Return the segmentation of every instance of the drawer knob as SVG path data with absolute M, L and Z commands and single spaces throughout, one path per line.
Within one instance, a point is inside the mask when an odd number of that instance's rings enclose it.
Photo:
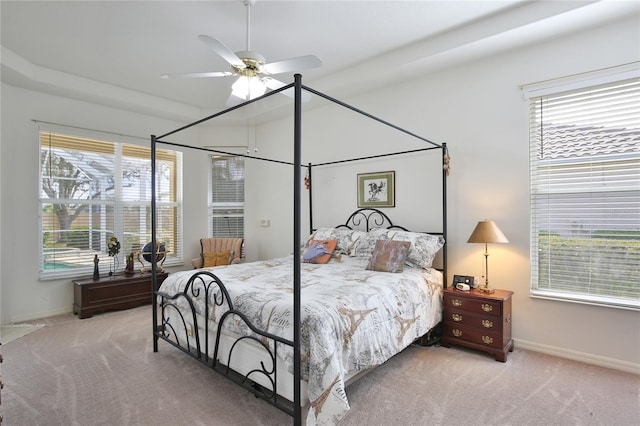
M 493 322 L 489 320 L 484 319 L 482 322 L 483 327 L 488 328 L 492 328 L 493 326 Z
M 505 318 L 505 322 L 508 324 L 512 323 L 511 322 L 511 314 L 507 314 Z
M 452 305 L 456 307 L 458 307 L 462 306 L 462 301 L 458 299 L 452 299 Z
M 454 329 L 453 328 L 452 333 L 455 337 L 461 337 L 463 334 L 464 333 L 460 330 L 458 329 Z
M 481 307 L 484 312 L 491 312 L 493 308 L 492 305 L 488 304 L 484 303 L 486 304 L 482 304 Z
M 453 321 L 457 322 L 461 322 L 463 319 L 462 315 L 455 313 L 453 313 L 452 316 Z
M 489 345 L 493 343 L 493 338 L 489 336 L 482 336 L 482 340 L 485 344 Z

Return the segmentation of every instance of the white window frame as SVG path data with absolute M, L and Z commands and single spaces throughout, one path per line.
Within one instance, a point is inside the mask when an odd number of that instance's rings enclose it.
M 241 217 L 243 225 L 241 234 L 234 229 L 232 232 L 234 238 L 244 238 L 245 229 L 246 225 L 244 207 L 245 209 L 244 188 L 243 193 L 242 200 L 231 201 L 223 202 L 215 201 L 216 195 L 214 192 L 213 182 L 214 178 L 214 161 L 217 159 L 224 159 L 235 156 L 226 154 L 211 154 L 209 158 L 208 213 L 208 235 L 211 237 L 228 237 L 228 234 L 215 235 L 214 232 L 215 232 L 213 223 L 215 217 L 223 217 L 216 210 L 224 209 L 237 210 L 242 211 L 235 217 Z M 245 172 L 246 161 L 243 162 L 243 180 Z M 238 157 L 242 157 L 240 154 Z
M 531 280 L 530 294 L 533 297 L 635 310 L 640 310 L 640 297 L 636 299 L 629 297 L 615 297 L 612 293 L 608 295 L 601 295 L 588 292 L 576 292 L 569 290 L 561 290 L 559 285 L 555 289 L 552 284 L 542 288 L 538 281 L 538 275 L 539 231 L 543 230 L 542 226 L 538 228 L 535 209 L 536 186 L 540 181 L 539 168 L 546 160 L 537 159 L 534 134 L 534 122 L 533 113 L 529 112 L 532 125 L 530 144 L 531 202 Z M 525 99 L 533 102 L 548 96 L 599 86 L 605 84 L 640 78 L 640 63 L 633 63 L 594 72 L 577 75 L 560 79 L 527 85 L 522 87 Z M 636 204 L 640 202 L 639 197 L 635 195 L 633 188 L 629 193 L 629 182 L 622 183 L 621 188 L 617 188 L 611 182 L 607 188 L 607 181 L 601 182 L 595 182 L 581 190 L 575 189 L 576 193 L 593 195 L 598 193 L 611 194 L 618 190 L 622 190 L 631 197 Z M 610 166 L 615 163 L 630 164 L 632 176 L 638 176 L 640 150 L 635 152 L 622 154 L 613 160 L 610 156 L 603 162 Z M 585 170 L 585 166 L 576 160 L 566 161 L 564 166 L 561 161 L 547 161 L 547 177 L 555 175 L 551 167 L 564 167 L 563 174 L 579 173 Z M 586 163 L 592 163 L 592 170 L 598 167 L 598 157 L 592 157 Z M 551 199 L 553 195 L 553 187 L 549 191 L 540 193 Z M 559 183 L 558 187 L 568 189 L 573 184 Z M 548 281 L 553 282 L 551 275 Z M 632 129 L 639 128 L 632 125 Z
M 75 138 L 87 138 L 113 145 L 115 154 L 114 173 L 114 198 L 109 200 L 82 200 L 84 204 L 113 207 L 113 230 L 107 231 L 123 242 L 124 218 L 123 209 L 130 207 L 151 207 L 151 197 L 150 192 L 145 200 L 127 200 L 123 198 L 122 191 L 120 167 L 120 160 L 123 156 L 123 146 L 127 146 L 136 151 L 143 150 L 149 150 L 149 159 L 151 150 L 136 138 L 102 132 L 44 123 L 40 123 L 38 130 L 38 156 L 42 153 L 40 135 L 48 132 L 65 135 Z M 157 208 L 166 207 L 172 209 L 174 213 L 171 249 L 167 254 L 164 266 L 175 266 L 183 264 L 183 222 L 182 153 L 175 150 L 175 175 L 172 179 L 172 185 L 175 200 L 169 202 L 165 201 L 157 201 Z M 42 187 L 43 177 L 39 166 L 38 193 L 40 194 L 39 207 L 39 276 L 41 280 L 50 280 L 88 276 L 93 275 L 93 264 L 85 266 L 77 266 L 67 270 L 63 269 L 48 270 L 44 267 L 46 262 L 44 251 L 44 233 L 48 231 L 44 229 L 43 205 L 60 202 L 65 200 L 52 199 L 43 195 Z M 108 256 L 106 240 L 107 230 L 99 227 L 95 232 L 100 232 L 99 247 L 91 247 L 92 251 L 98 254 L 100 275 L 105 276 L 109 271 L 109 266 L 113 259 Z M 121 273 L 125 265 L 125 258 L 127 254 L 123 247 L 117 257 L 118 269 L 115 273 Z M 134 269 L 139 270 L 142 266 L 135 258 Z M 151 241 L 150 231 L 151 227 L 150 221 L 147 225 L 149 234 L 146 240 Z M 144 235 L 148 231 L 140 229 L 138 235 Z

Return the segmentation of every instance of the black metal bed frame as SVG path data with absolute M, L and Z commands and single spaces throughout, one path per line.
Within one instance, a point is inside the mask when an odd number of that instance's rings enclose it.
M 291 415 L 295 414 L 291 402 L 280 396 L 277 387 L 278 380 L 277 359 L 279 345 L 287 345 L 293 348 L 294 342 L 259 329 L 252 324 L 243 313 L 235 308 L 226 288 L 220 279 L 213 273 L 201 270 L 192 274 L 183 291 L 172 295 L 158 291 L 154 295 L 160 299 L 161 315 L 162 322 L 154 330 L 154 353 L 156 350 L 157 339 L 161 339 L 202 362 L 259 397 Z M 270 367 L 261 362 L 259 367 L 244 375 L 237 373 L 231 366 L 232 355 L 236 345 L 243 340 L 252 340 L 265 350 L 271 361 Z M 255 335 L 245 335 L 235 341 L 225 362 L 218 360 L 221 332 L 226 320 L 234 316 L 239 317 L 242 321 Z M 213 308 L 210 304 L 209 294 L 214 294 L 214 306 L 227 306 L 226 310 L 219 318 L 213 354 L 209 352 L 209 317 Z M 199 323 L 194 299 L 201 296 L 205 303 L 203 315 L 204 342 L 201 341 Z M 184 300 L 190 305 L 193 335 L 191 339 L 187 321 L 178 306 L 179 300 Z M 258 384 L 252 377 L 258 374 L 262 375 L 272 384 L 270 389 Z M 182 319 L 180 324 L 171 323 L 167 314 L 171 309 Z M 181 326 L 186 341 L 181 345 L 176 326 Z
M 301 363 L 300 332 L 301 301 L 300 288 L 301 262 L 293 262 L 293 293 L 294 331 L 293 340 L 288 340 L 256 328 L 241 311 L 236 310 L 222 281 L 210 271 L 198 271 L 193 274 L 182 292 L 172 295 L 158 291 L 157 275 L 158 269 L 156 256 L 152 256 L 152 266 L 153 300 L 160 303 L 153 303 L 153 340 L 154 352 L 158 352 L 158 339 L 163 340 L 201 361 L 262 399 L 293 416 L 295 425 L 302 424 L 302 406 L 300 398 Z M 152 247 L 156 247 L 156 145 L 161 144 L 225 154 L 233 154 L 224 151 L 197 147 L 171 142 L 164 138 L 288 89 L 294 88 L 294 163 L 246 155 L 242 157 L 292 165 L 294 185 L 293 259 L 301 259 L 302 234 L 301 229 L 302 169 L 306 166 L 309 183 L 309 225 L 313 231 L 312 185 L 311 178 L 312 168 L 355 161 L 440 149 L 442 158 L 442 232 L 429 232 L 444 236 L 445 243 L 442 249 L 442 270 L 445 288 L 447 280 L 447 202 L 446 179 L 448 172 L 448 151 L 445 143 L 438 144 L 421 137 L 329 96 L 302 85 L 302 76 L 296 73 L 293 83 L 254 99 L 235 106 L 174 130 L 159 137 L 151 135 L 151 201 Z M 302 89 L 314 94 L 427 143 L 429 147 L 425 148 L 316 164 L 301 165 Z M 264 348 L 272 362 L 271 366 L 263 365 L 242 376 L 230 367 L 231 357 L 237 343 L 245 339 L 253 340 Z M 287 345 L 293 348 L 294 370 L 293 401 L 288 401 L 277 393 L 278 374 L 276 361 L 279 345 Z M 239 317 L 254 334 L 240 337 L 232 346 L 226 364 L 217 360 L 222 326 L 226 319 L 234 317 Z M 362 208 L 352 213 L 343 226 L 350 228 L 364 225 L 365 230 L 382 227 L 407 229 L 393 224 L 385 214 L 378 209 Z M 214 353 L 209 353 L 208 319 L 210 310 L 226 304 L 228 308 L 219 320 Z M 181 319 L 186 342 L 184 346 L 180 344 L 175 327 L 167 321 L 166 313 L 170 310 L 175 310 Z M 194 298 L 199 296 L 204 292 L 204 331 L 205 343 L 201 342 Z M 178 300 L 185 300 L 191 308 L 191 317 L 195 331 L 192 345 L 185 318 L 177 306 Z M 268 379 L 272 386 L 269 390 L 250 378 L 259 374 Z M 215 306 L 209 306 L 209 292 L 216 292 Z M 160 306 L 162 323 L 158 325 L 158 310 Z

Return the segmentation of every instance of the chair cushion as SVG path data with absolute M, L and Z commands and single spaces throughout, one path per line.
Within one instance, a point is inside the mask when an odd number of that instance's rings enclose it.
M 192 264 L 193 268 L 200 268 L 204 267 L 205 253 L 217 253 L 226 250 L 230 250 L 230 259 L 229 263 L 232 264 L 241 263 L 243 259 L 243 250 L 244 238 L 224 238 L 214 237 L 212 238 L 206 238 L 200 239 L 201 250 L 199 257 L 192 260 Z
M 217 252 L 209 253 L 203 253 L 203 267 L 209 267 L 225 265 L 229 265 L 232 259 L 233 251 L 227 250 Z
M 216 237 L 212 238 L 204 238 L 200 240 L 201 246 L 201 256 L 204 261 L 204 253 L 214 253 L 226 250 L 233 251 L 234 255 L 232 260 L 241 259 L 243 239 L 241 238 L 219 238 Z

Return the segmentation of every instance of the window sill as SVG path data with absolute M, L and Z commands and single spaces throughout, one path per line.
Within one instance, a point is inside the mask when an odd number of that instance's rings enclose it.
M 52 281 L 68 279 L 75 279 L 91 277 L 93 274 L 93 267 L 89 268 L 77 268 L 44 273 L 41 271 L 39 274 L 39 281 Z M 175 258 L 167 258 L 163 265 L 165 267 L 183 266 L 185 262 L 181 259 Z M 100 267 L 100 276 L 103 277 L 108 275 L 108 265 L 104 268 Z M 141 267 L 140 263 L 136 261 L 134 265 L 134 270 L 139 272 Z M 145 262 L 145 268 L 150 269 L 151 265 Z M 119 274 L 123 273 L 123 268 L 120 268 L 117 273 Z
M 552 300 L 564 302 L 583 304 L 629 310 L 640 311 L 640 300 L 620 299 L 616 298 L 590 295 L 581 295 L 569 293 L 558 292 L 543 290 L 531 290 L 529 295 L 533 298 Z

